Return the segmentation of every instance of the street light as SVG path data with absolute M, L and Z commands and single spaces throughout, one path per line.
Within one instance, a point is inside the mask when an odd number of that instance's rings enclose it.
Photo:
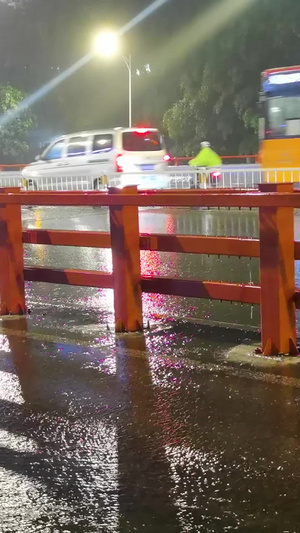
M 128 87 L 129 89 L 128 94 L 129 92 L 129 126 L 131 129 L 132 125 L 132 63 L 131 54 L 129 54 L 128 57 L 122 56 L 122 58 L 126 65 L 128 70 L 129 77 L 128 79 L 129 83 Z
M 110 57 L 116 55 L 119 46 L 117 34 L 112 32 L 103 32 L 95 36 L 94 47 L 95 53 L 106 57 Z
M 111 57 L 116 55 L 118 51 L 119 46 L 118 37 L 118 33 L 108 32 L 104 32 L 97 35 L 95 39 L 94 46 L 94 50 L 96 54 L 106 57 Z M 129 91 L 128 89 L 129 97 L 129 127 L 132 127 L 132 64 L 131 55 L 126 56 L 121 56 L 128 70 L 129 78 Z

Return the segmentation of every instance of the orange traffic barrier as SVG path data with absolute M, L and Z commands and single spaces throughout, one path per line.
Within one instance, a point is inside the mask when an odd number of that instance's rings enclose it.
M 293 210 L 300 207 L 300 194 L 293 190 L 292 184 L 262 184 L 258 190 L 191 191 L 138 192 L 135 186 L 122 189 L 111 189 L 107 192 L 26 192 L 15 189 L 0 189 L 0 223 L 2 228 L 0 246 L 0 314 L 25 313 L 24 280 L 87 286 L 114 289 L 115 331 L 140 331 L 142 327 L 142 292 L 157 293 L 261 305 L 262 353 L 267 354 L 297 354 L 295 316 L 296 308 L 300 308 L 300 290 L 295 288 L 295 259 L 300 259 L 300 242 L 294 242 L 294 225 Z M 162 206 L 242 207 L 259 209 L 260 239 L 230 237 L 212 237 L 187 235 L 139 234 L 138 211 L 139 206 Z M 260 285 L 155 276 L 142 276 L 140 266 L 140 250 L 169 251 L 180 253 L 190 253 L 253 257 L 260 257 Z M 110 232 L 51 230 L 21 228 L 21 205 L 74 206 L 92 205 L 109 207 L 110 212 Z M 23 243 L 51 245 L 112 248 L 113 264 L 113 273 L 83 270 L 23 267 Z

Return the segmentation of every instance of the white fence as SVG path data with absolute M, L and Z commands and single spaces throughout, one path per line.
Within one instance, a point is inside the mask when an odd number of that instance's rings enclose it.
M 13 172 L 7 171 L 2 171 L 4 172 L 0 172 L 0 187 L 23 187 L 22 177 L 20 171 L 11 171 Z
M 77 176 L 67 175 L 40 177 L 24 180 L 19 172 L 0 172 L 0 187 L 21 187 L 28 190 L 43 190 L 74 191 L 102 190 L 108 187 L 121 187 L 127 184 L 137 184 L 140 189 L 180 189 L 233 188 L 256 188 L 260 183 L 277 182 L 294 182 L 297 187 L 300 180 L 300 169 L 261 169 L 258 165 L 236 166 L 211 169 L 180 167 L 169 167 L 168 171 L 163 173 L 150 175 L 146 172 L 131 174 L 121 174 L 117 173 L 95 179 L 88 175 Z

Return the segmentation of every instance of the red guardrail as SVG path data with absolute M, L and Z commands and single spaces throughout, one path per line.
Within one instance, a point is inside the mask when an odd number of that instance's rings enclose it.
M 237 162 L 235 163 L 243 162 L 247 164 L 259 163 L 259 154 L 254 154 L 256 155 L 251 154 L 253 155 L 238 155 L 230 156 L 232 155 L 225 156 L 221 156 L 222 161 L 226 164 L 226 162 Z M 171 161 L 174 165 L 174 166 L 178 166 L 187 164 L 192 158 L 193 157 L 173 157 Z
M 0 171 L 6 171 L 21 170 L 27 165 L 25 164 L 12 164 L 10 165 L 0 165 Z
M 262 352 L 266 354 L 297 354 L 296 342 L 295 309 L 300 307 L 300 291 L 295 289 L 295 259 L 300 259 L 300 242 L 294 242 L 294 207 L 300 208 L 300 195 L 293 191 L 293 184 L 262 184 L 259 191 L 248 190 L 198 191 L 138 192 L 136 188 L 111 189 L 107 192 L 24 192 L 12 188 L 0 189 L 0 221 L 2 228 L 0 244 L 0 314 L 24 314 L 26 310 L 24 281 L 34 281 L 109 288 L 114 289 L 115 331 L 138 331 L 142 329 L 142 292 L 156 293 L 258 304 L 261 308 Z M 235 207 L 259 208 L 260 239 L 152 234 L 139 234 L 138 206 L 170 206 Z M 155 276 L 151 277 L 142 276 L 140 264 L 140 250 L 165 251 L 188 253 L 260 257 L 260 285 Z M 93 205 L 110 207 L 110 233 L 33 229 L 22 230 L 21 205 L 76 206 Z M 24 267 L 23 243 L 34 244 L 112 248 L 113 273 L 93 271 L 34 267 Z

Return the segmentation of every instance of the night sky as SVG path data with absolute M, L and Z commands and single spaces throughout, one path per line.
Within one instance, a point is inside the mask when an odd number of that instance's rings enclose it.
M 16 9 L 0 4 L 0 52 L 1 58 L 0 83 L 9 83 L 29 93 L 34 91 L 90 51 L 92 35 L 98 30 L 108 27 L 114 29 L 120 28 L 151 3 L 149 0 L 24 0 L 24 9 Z M 143 64 L 151 63 L 151 74 L 133 78 L 133 119 L 136 124 L 145 123 L 158 125 L 166 108 L 178 98 L 182 59 L 177 61 L 176 34 L 183 28 L 187 29 L 196 15 L 212 4 L 213 0 L 169 0 L 164 6 L 122 37 L 122 47 L 124 54 L 132 53 L 134 72 L 137 67 L 143 71 Z M 40 130 L 48 129 L 55 134 L 77 130 L 127 125 L 128 105 L 128 76 L 126 67 L 120 57 L 109 61 L 96 58 L 57 88 L 34 108 L 37 114 Z M 170 52 L 172 56 L 161 61 L 161 51 L 172 38 L 174 43 Z

